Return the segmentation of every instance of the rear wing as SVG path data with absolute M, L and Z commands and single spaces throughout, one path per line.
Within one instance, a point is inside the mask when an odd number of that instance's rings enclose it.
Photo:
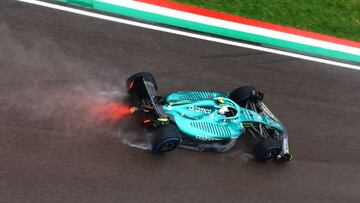
M 133 83 L 129 88 L 128 92 L 133 96 L 136 101 L 135 102 L 135 106 L 136 110 L 141 111 L 142 111 L 151 115 L 152 119 L 153 120 L 158 122 L 159 123 L 168 123 L 169 120 L 167 115 L 165 113 L 160 102 L 161 97 L 158 93 L 153 83 L 144 79 L 143 77 L 140 77 L 133 81 Z

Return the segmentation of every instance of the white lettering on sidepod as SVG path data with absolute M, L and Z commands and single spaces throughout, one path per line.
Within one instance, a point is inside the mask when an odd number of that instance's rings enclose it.
M 202 107 L 197 107 L 190 105 L 192 106 L 187 107 L 189 108 L 189 110 L 205 114 L 211 114 L 212 110 L 211 112 L 211 109 L 201 108 Z

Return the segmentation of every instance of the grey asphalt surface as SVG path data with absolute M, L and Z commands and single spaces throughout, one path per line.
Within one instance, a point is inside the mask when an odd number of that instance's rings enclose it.
M 353 70 L 236 47 L 213 43 L 62 12 L 8 0 L 1 0 L 0 8 L 0 202 L 246 202 L 360 202 L 360 71 Z M 124 78 L 137 71 L 151 71 L 156 76 L 162 95 L 173 91 L 194 90 L 213 90 L 228 91 L 244 84 L 252 84 L 265 93 L 265 101 L 287 128 L 290 136 L 290 148 L 295 157 L 292 162 L 281 164 L 273 162 L 257 163 L 239 145 L 227 153 L 213 153 L 197 152 L 178 149 L 164 156 L 156 156 L 146 151 L 123 144 L 124 137 L 139 136 L 141 130 L 130 122 L 119 124 L 104 121 L 98 113 L 92 113 L 95 106 L 101 106 L 108 96 L 122 97 Z

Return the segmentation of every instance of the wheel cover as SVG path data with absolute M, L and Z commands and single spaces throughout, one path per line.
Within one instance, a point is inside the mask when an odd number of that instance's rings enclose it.
M 168 140 L 160 144 L 157 148 L 157 153 L 163 153 L 168 152 L 176 148 L 178 144 L 178 140 L 172 139 L 170 140 Z
M 264 154 L 263 158 L 264 160 L 268 160 L 273 159 L 277 157 L 281 151 L 281 149 L 279 148 L 274 148 L 269 150 Z

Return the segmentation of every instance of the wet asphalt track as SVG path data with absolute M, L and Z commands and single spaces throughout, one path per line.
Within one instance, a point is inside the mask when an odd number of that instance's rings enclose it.
M 249 202 L 360 202 L 360 90 L 360 71 L 350 70 L 292 58 L 167 34 L 28 5 L 10 0 L 1 0 L 0 8 L 0 202 Z M 265 101 L 284 123 L 290 134 L 290 148 L 296 159 L 287 164 L 259 163 L 252 160 L 238 147 L 230 152 L 221 154 L 193 152 L 180 149 L 161 157 L 121 143 L 119 136 L 123 133 L 140 133 L 137 129 L 119 134 L 117 125 L 91 120 L 86 112 L 99 92 L 109 92 L 119 89 L 127 75 L 142 70 L 153 72 L 157 78 L 161 94 L 173 91 L 204 89 L 230 90 L 244 84 L 253 84 L 266 93 Z

